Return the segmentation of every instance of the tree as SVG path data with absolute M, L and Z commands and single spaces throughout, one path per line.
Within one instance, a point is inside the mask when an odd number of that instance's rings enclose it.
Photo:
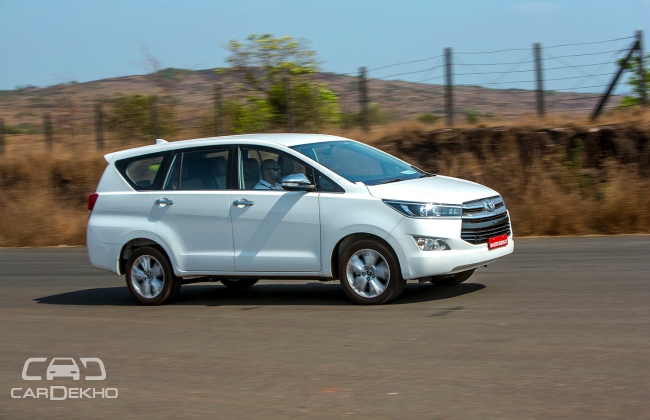
M 218 73 L 231 73 L 239 76 L 242 82 L 240 88 L 247 96 L 248 105 L 242 105 L 236 111 L 234 132 L 263 131 L 273 127 L 284 127 L 288 121 L 289 109 L 293 114 L 293 123 L 296 128 L 315 129 L 323 125 L 337 123 L 339 117 L 338 96 L 324 84 L 315 82 L 310 76 L 318 71 L 316 53 L 308 48 L 306 41 L 286 36 L 277 38 L 270 34 L 254 35 L 247 36 L 245 43 L 233 39 L 226 47 L 230 52 L 230 56 L 225 60 L 231 67 L 216 69 Z
M 625 67 L 625 71 L 632 74 L 626 83 L 631 86 L 635 96 L 627 96 L 621 100 L 620 107 L 627 107 L 637 105 L 641 103 L 642 93 L 642 88 L 641 79 L 639 76 L 639 69 L 641 65 L 641 60 L 639 54 L 629 60 Z M 646 99 L 650 90 L 650 69 L 645 68 L 645 87 Z M 650 53 L 644 58 L 646 63 L 650 62 Z
M 287 36 L 275 38 L 270 34 L 257 35 L 253 34 L 247 37 L 247 44 L 236 40 L 231 40 L 227 47 L 231 54 L 226 60 L 234 71 L 240 73 L 247 88 L 258 92 L 267 93 L 272 87 L 282 83 L 283 78 L 288 75 L 297 78 L 318 72 L 318 65 L 315 52 L 308 49 L 305 41 Z

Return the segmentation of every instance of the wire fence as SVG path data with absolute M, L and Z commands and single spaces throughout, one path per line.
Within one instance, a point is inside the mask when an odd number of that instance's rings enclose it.
M 548 115 L 585 116 L 594 110 L 620 69 L 622 60 L 636 47 L 643 56 L 639 32 L 634 36 L 598 41 L 545 46 L 535 44 L 530 48 L 517 48 L 488 51 L 454 51 L 447 49 L 440 55 L 423 58 L 340 74 L 322 73 L 315 77 L 338 95 L 338 105 L 343 115 L 359 114 L 360 118 L 350 120 L 360 124 L 377 124 L 429 115 L 431 121 L 444 118 L 452 126 L 454 115 L 472 122 L 519 118 L 525 115 Z M 103 109 L 93 105 L 98 101 L 90 90 L 101 88 L 98 81 L 43 89 L 28 89 L 24 92 L 5 91 L 0 93 L 0 157 L 12 151 L 41 151 L 64 147 L 68 150 L 83 151 L 95 147 L 103 150 L 131 145 L 141 141 L 114 130 L 107 124 L 107 118 L 114 112 L 108 100 L 114 92 L 103 93 Z M 163 128 L 159 110 L 160 104 L 154 101 L 148 117 L 150 138 L 165 131 L 173 139 L 215 135 L 223 125 L 219 120 L 221 99 L 236 97 L 235 81 L 228 82 L 211 72 L 211 79 L 204 71 L 194 84 L 185 81 L 183 93 L 165 91 L 162 96 L 170 98 L 164 105 L 171 116 L 173 130 Z M 622 97 L 634 94 L 626 83 L 625 76 L 616 86 L 606 107 L 615 108 Z M 216 81 L 224 86 L 223 98 L 217 99 L 210 85 Z

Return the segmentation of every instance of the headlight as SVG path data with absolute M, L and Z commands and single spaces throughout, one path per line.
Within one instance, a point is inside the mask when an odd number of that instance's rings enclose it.
M 433 203 L 418 203 L 382 200 L 384 203 L 398 212 L 407 217 L 422 218 L 454 217 L 462 217 L 462 206 L 456 206 L 444 205 Z

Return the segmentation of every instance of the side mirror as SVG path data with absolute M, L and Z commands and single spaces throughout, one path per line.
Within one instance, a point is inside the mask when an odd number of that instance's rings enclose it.
M 309 179 L 302 173 L 297 173 L 295 174 L 290 174 L 284 177 L 281 184 L 283 189 L 289 191 L 316 191 L 316 186 L 310 183 Z

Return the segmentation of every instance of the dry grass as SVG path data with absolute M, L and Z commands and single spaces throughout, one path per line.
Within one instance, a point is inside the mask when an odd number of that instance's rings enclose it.
M 41 151 L 22 154 L 18 157 L 0 160 L 0 189 L 3 193 L 3 210 L 0 214 L 0 246 L 24 246 L 77 245 L 85 243 L 85 231 L 88 214 L 86 203 L 88 195 L 94 192 L 100 176 L 105 167 L 105 162 L 101 154 L 91 153 L 86 155 L 47 153 Z
M 598 125 L 617 124 L 617 130 L 635 129 L 645 137 L 645 152 L 636 151 L 634 157 L 600 156 L 595 168 L 587 164 L 594 151 L 572 149 L 566 144 L 557 144 L 532 154 L 527 162 L 523 162 L 516 134 L 522 132 L 533 132 L 545 127 L 573 127 L 578 132 L 586 133 L 595 126 L 582 119 L 568 120 L 525 120 L 517 124 L 496 121 L 490 125 L 508 133 L 491 150 L 483 139 L 468 140 L 468 131 L 477 132 L 477 126 L 467 126 L 448 131 L 442 125 L 434 126 L 405 122 L 374 128 L 370 131 L 331 129 L 324 132 L 356 139 L 374 145 L 414 163 L 426 170 L 471 180 L 490 186 L 502 194 L 511 212 L 514 231 L 517 236 L 650 233 L 650 169 L 646 157 L 650 152 L 650 114 L 646 111 L 604 116 Z M 105 166 L 103 153 L 137 145 L 112 142 L 102 153 L 84 145 L 92 144 L 92 137 L 79 136 L 75 139 L 56 143 L 52 152 L 44 148 L 31 148 L 25 139 L 10 139 L 5 158 L 0 159 L 0 189 L 4 200 L 0 220 L 0 247 L 18 246 L 80 245 L 85 243 L 85 229 L 87 220 L 86 199 L 94 190 Z M 432 130 L 438 133 L 433 137 Z
M 650 187 L 650 180 L 642 178 L 635 170 L 613 163 L 599 179 L 586 178 L 580 170 L 558 163 L 553 171 L 549 171 L 548 165 L 538 161 L 524 171 L 514 157 L 482 163 L 472 156 L 451 158 L 445 173 L 488 185 L 502 194 L 510 211 L 514 231 L 517 236 L 615 234 L 650 233 L 650 195 L 646 193 Z

